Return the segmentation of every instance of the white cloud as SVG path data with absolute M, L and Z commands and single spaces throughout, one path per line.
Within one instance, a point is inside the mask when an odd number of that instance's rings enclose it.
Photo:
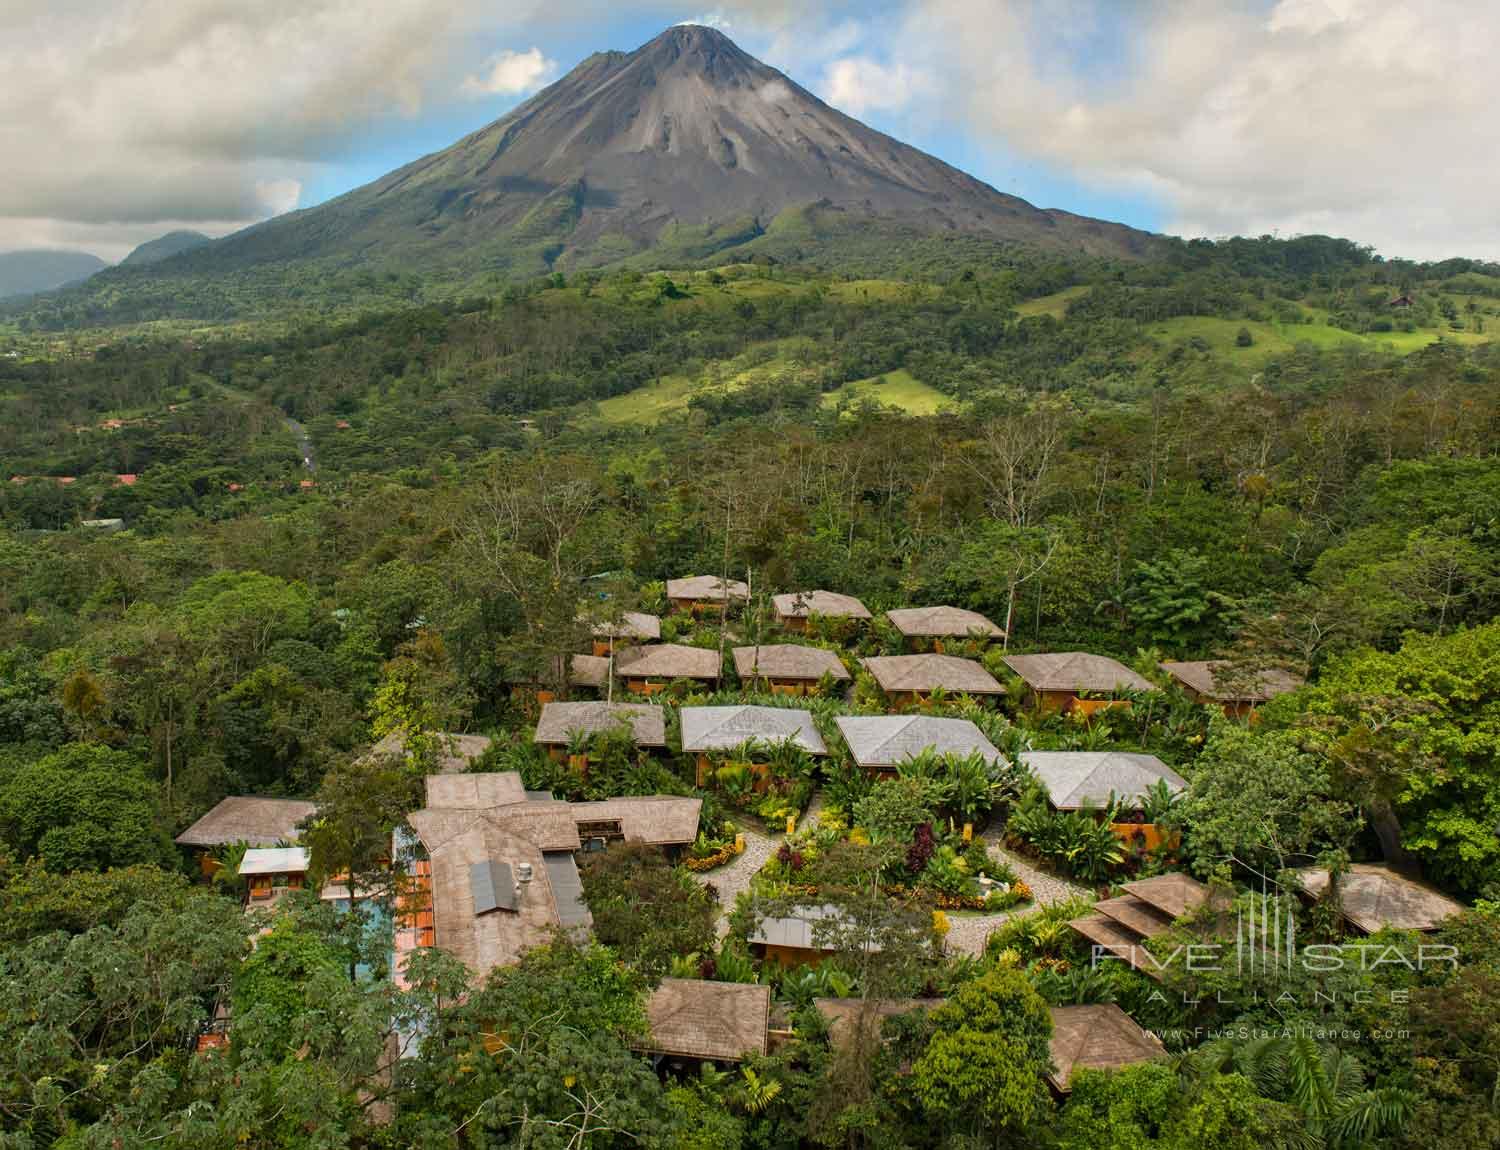
M 1147 195 L 1165 205 L 1167 230 L 1192 235 L 1329 232 L 1373 244 L 1386 254 L 1436 258 L 1457 254 L 1500 258 L 1500 165 L 1494 161 L 1500 141 L 1499 23 L 1485 9 L 1457 0 L 1432 0 L 1418 8 L 1403 0 L 1284 0 L 1262 9 L 1170 3 L 1132 6 L 1125 22 L 1109 0 L 1078 1 L 1064 17 L 1052 6 L 960 0 L 908 0 L 900 18 L 882 26 L 861 46 L 869 58 L 891 61 L 884 68 L 834 76 L 872 108 L 900 107 L 883 82 L 904 73 L 932 78 L 930 88 L 912 90 L 907 104 L 1100 186 Z M 1079 33 L 1107 28 L 1112 13 L 1123 42 L 1101 59 L 1100 39 Z
M 529 94 L 551 82 L 558 72 L 558 63 L 545 57 L 538 47 L 533 47 L 524 52 L 505 50 L 487 60 L 483 73 L 465 78 L 462 87 L 464 93 L 472 98 L 481 98 L 492 95 L 518 95 Z
M 713 28 L 728 34 L 733 27 L 731 22 L 725 15 L 723 9 L 716 9 L 710 12 L 680 21 L 676 26 L 700 26 Z
M 855 56 L 836 60 L 827 69 L 824 86 L 828 102 L 849 114 L 858 116 L 870 111 L 891 111 L 903 109 L 931 89 L 931 82 L 925 74 L 899 63 L 893 66 L 886 66 L 866 56 Z

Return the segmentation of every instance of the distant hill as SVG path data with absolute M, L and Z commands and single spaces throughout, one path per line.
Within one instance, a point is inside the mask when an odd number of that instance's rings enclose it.
M 84 279 L 109 266 L 105 261 L 90 253 L 50 250 L 27 250 L 0 253 L 0 299 L 49 291 Z
M 156 239 L 139 245 L 125 257 L 120 266 L 136 267 L 154 264 L 171 257 L 203 246 L 212 242 L 210 237 L 199 232 L 190 230 L 178 230 L 166 234 Z

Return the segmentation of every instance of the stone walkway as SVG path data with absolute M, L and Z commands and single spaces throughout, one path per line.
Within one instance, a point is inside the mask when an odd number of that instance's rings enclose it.
M 983 837 L 987 852 L 992 859 L 1005 864 L 1033 890 L 1033 902 L 994 914 L 970 915 L 950 915 L 950 928 L 946 941 L 949 951 L 978 956 L 982 955 L 988 936 L 1006 921 L 1033 913 L 1040 907 L 1079 896 L 1089 896 L 1092 892 L 1055 876 L 1040 871 L 1003 847 L 998 832 L 987 832 Z
M 824 806 L 824 794 L 821 788 L 814 790 L 807 807 L 797 823 L 797 829 L 799 833 L 803 832 L 816 825 L 816 821 Z
M 738 895 L 749 889 L 751 880 L 779 848 L 783 840 L 780 836 L 772 838 L 742 826 L 741 831 L 745 839 L 745 850 L 724 866 L 712 871 L 694 874 L 695 880 L 705 885 L 712 884 L 719 893 L 719 915 L 716 926 L 717 935 L 722 940 L 728 933 L 728 914 L 733 911 Z

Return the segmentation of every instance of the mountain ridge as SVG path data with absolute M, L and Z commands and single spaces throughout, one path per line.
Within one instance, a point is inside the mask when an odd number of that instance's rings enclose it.
M 91 253 L 63 250 L 27 249 L 0 253 L 0 300 L 51 291 L 87 278 L 110 266 L 103 259 Z

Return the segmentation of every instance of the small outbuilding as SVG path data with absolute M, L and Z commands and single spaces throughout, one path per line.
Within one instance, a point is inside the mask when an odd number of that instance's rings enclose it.
M 178 835 L 175 840 L 179 845 L 195 849 L 198 853 L 200 870 L 206 875 L 212 874 L 219 864 L 212 856 L 216 848 L 242 842 L 251 847 L 265 848 L 295 844 L 300 836 L 298 825 L 314 814 L 317 805 L 306 800 L 229 795 Z
M 963 694 L 985 699 L 1005 695 L 1005 688 L 976 660 L 936 653 L 870 657 L 862 660 L 862 665 L 871 675 L 892 704 L 899 707 L 924 704 L 937 690 L 952 696 Z
M 248 898 L 251 904 L 270 900 L 279 892 L 285 890 L 299 890 L 305 888 L 309 866 L 308 852 L 301 847 L 248 848 L 242 857 L 238 870 L 239 875 L 247 880 Z
M 860 936 L 853 939 L 852 944 L 858 948 L 863 937 L 863 946 L 867 953 L 878 953 L 881 948 L 873 936 L 863 936 L 862 929 L 849 922 L 837 905 L 823 904 L 798 907 L 786 915 L 760 918 L 747 938 L 752 952 L 765 961 L 788 967 L 819 964 L 830 954 L 841 949 L 840 942 L 851 942 L 846 936 L 850 931 L 861 931 Z
M 1128 692 L 1155 691 L 1156 687 L 1149 680 L 1112 658 L 1085 652 L 1063 652 L 1006 656 L 1005 663 L 1025 681 L 1040 710 L 1069 712 L 1079 710 L 1089 713 L 1115 706 L 1129 706 L 1128 701 L 1120 697 Z
M 772 693 L 801 695 L 809 693 L 826 678 L 836 682 L 848 682 L 850 676 L 841 659 L 832 651 L 823 648 L 791 644 L 776 644 L 733 648 L 732 652 L 737 675 L 743 682 L 768 686 Z
M 810 616 L 865 621 L 871 619 L 871 611 L 856 597 L 823 590 L 779 594 L 772 598 L 777 620 L 787 631 L 805 632 Z

